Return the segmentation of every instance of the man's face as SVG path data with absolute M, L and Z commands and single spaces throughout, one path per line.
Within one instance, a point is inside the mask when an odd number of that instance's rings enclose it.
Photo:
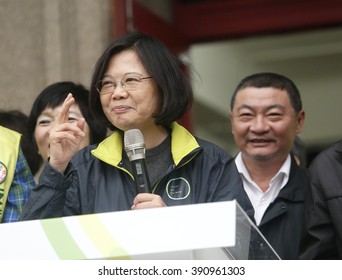
M 239 91 L 236 96 L 235 103 L 230 116 L 231 117 L 232 131 L 236 144 L 242 153 L 244 160 L 271 161 L 282 163 L 286 158 L 290 151 L 296 135 L 301 131 L 304 120 L 304 112 L 302 111 L 297 114 L 292 106 L 287 91 L 273 88 L 260 88 L 248 87 Z

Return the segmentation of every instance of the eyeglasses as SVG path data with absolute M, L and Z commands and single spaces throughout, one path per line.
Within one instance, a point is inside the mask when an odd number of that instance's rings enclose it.
M 115 81 L 111 80 L 108 78 L 101 80 L 96 83 L 96 88 L 97 90 L 101 95 L 112 94 L 115 90 L 119 84 L 120 84 L 123 89 L 127 91 L 129 91 L 136 90 L 139 86 L 142 81 L 152 78 L 153 77 L 147 76 L 149 77 L 141 77 L 137 75 L 125 75 L 122 79 L 121 81 Z

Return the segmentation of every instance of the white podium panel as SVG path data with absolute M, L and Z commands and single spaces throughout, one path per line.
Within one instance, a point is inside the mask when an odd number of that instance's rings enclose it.
M 86 215 L 11 223 L 7 224 L 0 224 L 0 235 L 3 241 L 0 252 L 0 259 L 64 259 L 68 260 L 77 259 L 241 259 L 248 259 L 251 253 L 250 244 L 254 234 L 265 241 L 251 224 L 247 217 L 235 201 L 221 202 L 169 207 Z M 262 258 L 273 259 L 277 258 L 271 247 Z

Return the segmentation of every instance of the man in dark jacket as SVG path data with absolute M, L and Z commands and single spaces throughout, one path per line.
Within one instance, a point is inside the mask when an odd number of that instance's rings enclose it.
M 296 136 L 301 132 L 305 117 L 299 92 L 294 83 L 286 77 L 273 73 L 259 73 L 247 77 L 239 83 L 231 99 L 231 110 L 230 114 L 233 134 L 236 143 L 240 151 L 235 159 L 235 164 L 232 168 L 231 172 L 241 176 L 242 182 L 235 190 L 234 196 L 242 207 L 256 224 L 274 249 L 282 259 L 299 259 L 299 247 L 302 230 L 304 207 L 304 189 L 309 183 L 306 170 L 298 166 L 290 152 Z
M 302 245 L 300 257 L 304 259 L 342 259 L 342 168 L 342 140 L 341 140 L 320 153 L 314 160 L 310 166 L 311 181 L 310 190 L 305 199 L 305 234 Z

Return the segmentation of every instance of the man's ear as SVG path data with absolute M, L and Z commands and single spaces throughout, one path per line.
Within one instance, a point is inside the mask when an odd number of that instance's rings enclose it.
M 304 110 L 301 110 L 297 115 L 297 125 L 296 132 L 297 134 L 301 133 L 304 123 L 305 118 L 305 114 Z

